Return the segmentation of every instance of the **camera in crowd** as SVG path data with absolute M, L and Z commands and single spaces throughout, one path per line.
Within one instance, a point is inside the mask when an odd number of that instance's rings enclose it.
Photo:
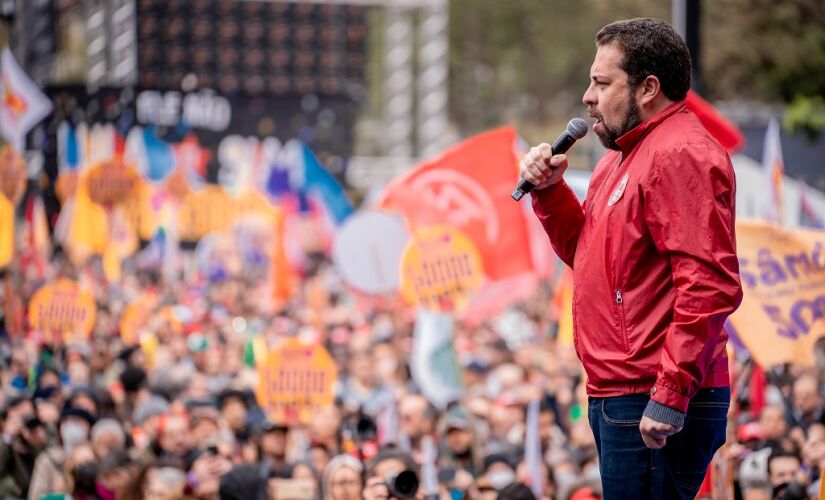
M 808 497 L 805 485 L 802 484 L 796 481 L 792 481 L 779 485 L 774 488 L 774 493 L 773 498 L 777 500 L 806 500 Z
M 385 477 L 384 481 L 389 493 L 389 498 L 406 499 L 415 497 L 419 488 L 419 479 L 417 473 L 411 470 L 405 470 L 395 474 L 390 474 Z

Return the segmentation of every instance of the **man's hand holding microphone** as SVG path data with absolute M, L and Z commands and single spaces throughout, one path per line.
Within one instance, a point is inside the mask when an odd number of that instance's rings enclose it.
M 550 144 L 546 143 L 542 143 L 532 148 L 522 159 L 520 163 L 520 176 L 535 186 L 533 190 L 539 190 L 544 189 L 560 181 L 568 166 L 568 160 L 566 154 L 559 154 L 553 155 Z
M 520 167 L 521 180 L 511 196 L 515 201 L 519 201 L 524 195 L 534 189 L 543 189 L 558 182 L 562 177 L 568 165 L 567 157 L 564 153 L 578 140 L 587 135 L 588 125 L 582 118 L 573 118 L 567 125 L 565 130 L 552 145 L 544 143 L 532 148 L 526 156 L 521 160 Z

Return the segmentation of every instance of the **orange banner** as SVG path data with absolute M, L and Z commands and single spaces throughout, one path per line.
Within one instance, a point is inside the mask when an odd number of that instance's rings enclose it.
M 332 405 L 334 398 L 333 388 L 337 378 L 337 369 L 333 359 L 324 347 L 318 344 L 305 344 L 294 338 L 289 338 L 281 345 L 270 351 L 263 362 L 257 364 L 259 379 L 257 391 L 257 400 L 269 418 L 274 422 L 308 423 L 311 419 L 314 410 L 321 407 Z
M 51 284 L 41 287 L 34 295 L 30 301 L 28 314 L 30 326 L 44 333 L 61 333 L 64 341 L 68 342 L 76 338 L 88 336 L 92 331 L 95 320 L 96 306 L 91 293 L 83 289 L 74 281 L 62 279 Z
M 740 222 L 736 224 L 739 263 L 744 296 L 741 306 L 729 319 L 735 334 L 742 341 L 758 364 L 765 367 L 788 362 L 803 366 L 814 366 L 814 343 L 825 334 L 825 235 L 825 231 L 801 229 L 789 230 L 768 223 L 752 221 Z
M 420 165 L 388 186 L 381 204 L 384 208 L 402 213 L 413 228 L 437 224 L 444 224 L 457 228 L 472 240 L 481 254 L 485 272 L 493 280 L 532 271 L 533 267 L 528 241 L 527 225 L 521 205 L 513 201 L 510 195 L 518 180 L 518 163 L 515 151 L 517 136 L 513 127 L 504 127 L 472 137 L 449 150 L 440 157 Z

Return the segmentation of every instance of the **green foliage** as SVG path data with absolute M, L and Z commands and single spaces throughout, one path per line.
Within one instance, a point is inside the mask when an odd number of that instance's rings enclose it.
M 530 129 L 556 125 L 582 110 L 580 99 L 588 83 L 589 70 L 595 51 L 593 39 L 599 28 L 614 20 L 636 17 L 654 17 L 671 20 L 671 2 L 640 0 L 450 0 L 450 118 L 467 134 L 507 122 L 516 122 L 521 130 Z M 825 97 L 825 0 L 703 0 L 702 5 L 702 54 L 699 63 L 704 75 L 703 94 L 711 100 L 750 100 L 791 103 L 789 125 L 814 133 L 821 130 L 822 109 L 817 98 Z
M 595 52 L 594 35 L 602 26 L 616 19 L 645 16 L 670 19 L 670 2 L 654 2 L 634 0 L 601 1 L 597 0 L 450 0 L 450 25 L 450 90 L 451 116 L 467 134 L 507 122 L 517 122 L 522 126 L 539 125 L 566 120 L 572 112 L 581 113 L 581 97 L 588 85 L 589 71 Z
M 799 95 L 795 98 L 787 109 L 784 118 L 784 127 L 792 131 L 800 129 L 804 131 L 809 139 L 814 139 L 825 130 L 825 99 L 821 96 L 808 97 Z

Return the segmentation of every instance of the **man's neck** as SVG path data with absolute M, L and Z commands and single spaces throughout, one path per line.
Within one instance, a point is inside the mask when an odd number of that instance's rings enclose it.
M 641 106 L 640 112 L 640 116 L 643 122 L 653 116 L 654 116 L 675 102 L 662 95 L 661 95 L 645 105 Z

